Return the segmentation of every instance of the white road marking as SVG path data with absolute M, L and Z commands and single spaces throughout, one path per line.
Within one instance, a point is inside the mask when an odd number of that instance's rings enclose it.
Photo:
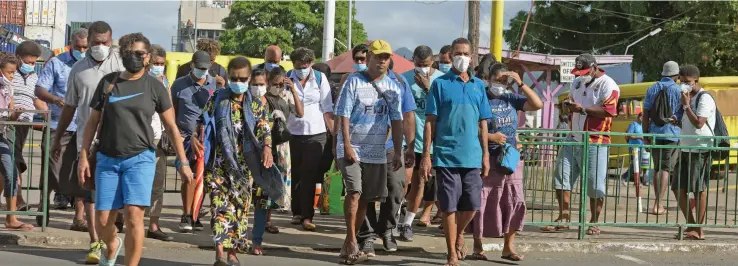
M 649 265 L 651 264 L 645 261 L 631 256 L 623 255 L 614 255 L 614 256 L 624 260 L 628 260 L 629 261 L 634 262 L 640 265 Z

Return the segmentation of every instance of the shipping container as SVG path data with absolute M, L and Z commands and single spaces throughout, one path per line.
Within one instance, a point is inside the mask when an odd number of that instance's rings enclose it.
M 7 24 L 0 24 L 0 26 L 4 28 L 14 32 L 20 35 L 24 35 L 24 27 L 19 25 Z M 3 51 L 11 53 L 15 53 L 16 45 L 12 44 L 9 43 L 0 39 L 0 51 Z
M 26 26 L 24 36 L 29 39 L 36 40 L 44 40 L 50 42 L 50 49 L 62 48 L 67 44 L 65 35 L 64 28 L 59 29 L 54 27 L 44 26 Z
M 49 26 L 61 28 L 64 28 L 66 24 L 67 12 L 67 0 L 28 0 L 26 3 L 26 26 Z
M 12 1 L 4 0 L 0 0 L 0 24 L 7 24 L 25 26 L 25 15 L 26 5 L 25 1 L 20 1 L 10 0 Z

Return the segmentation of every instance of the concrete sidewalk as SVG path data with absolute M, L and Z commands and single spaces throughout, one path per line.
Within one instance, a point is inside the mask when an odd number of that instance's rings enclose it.
M 677 228 L 642 228 L 602 227 L 602 235 L 590 237 L 586 240 L 577 241 L 577 231 L 573 228 L 564 232 L 544 233 L 536 227 L 526 227 L 517 238 L 518 248 L 521 252 L 620 252 L 628 251 L 637 252 L 663 252 L 688 251 L 717 252 L 738 251 L 738 232 L 730 229 L 706 229 L 706 241 L 680 241 L 673 239 Z M 338 252 L 343 242 L 345 231 L 343 216 L 331 215 L 316 217 L 315 221 L 318 225 L 317 232 L 307 232 L 289 223 L 290 214 L 274 212 L 273 220 L 280 228 L 280 234 L 265 234 L 265 249 L 272 249 L 302 251 L 314 250 L 328 252 Z M 0 230 L 0 245 L 41 246 L 86 249 L 89 241 L 88 234 L 67 230 L 71 224 L 72 210 L 51 212 L 51 220 L 45 233 L 39 228 L 27 232 Z M 176 232 L 181 211 L 175 206 L 166 206 L 161 218 L 162 230 L 174 236 L 176 241 L 168 242 L 146 239 L 145 246 L 160 248 L 190 248 L 213 249 L 209 223 L 210 216 L 206 216 L 203 221 L 206 225 L 206 231 L 187 234 Z M 435 226 L 425 228 L 414 227 L 416 237 L 414 242 L 399 242 L 399 252 L 424 253 L 446 253 L 442 232 Z M 486 251 L 498 251 L 502 249 L 502 239 L 484 239 Z M 178 195 L 167 194 L 167 202 L 174 202 Z M 23 222 L 35 223 L 32 218 L 22 217 Z M 471 235 L 467 235 L 467 246 L 471 248 Z M 377 251 L 381 250 L 381 239 L 376 242 Z

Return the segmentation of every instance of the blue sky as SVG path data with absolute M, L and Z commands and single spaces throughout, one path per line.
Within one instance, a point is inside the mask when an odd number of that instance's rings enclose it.
M 461 36 L 463 24 L 465 5 L 465 1 L 440 1 L 436 0 L 416 1 L 360 1 L 356 2 L 357 20 L 363 23 L 369 39 L 383 39 L 389 42 L 394 48 L 407 47 L 411 49 L 420 44 L 428 45 L 435 50 Z M 171 38 L 175 35 L 178 16 L 179 1 L 79 1 L 69 0 L 68 5 L 68 21 L 86 21 L 105 20 L 112 26 L 114 38 L 118 38 L 126 33 L 141 32 L 153 42 L 161 45 L 169 50 L 171 46 Z M 489 41 L 491 0 L 481 2 L 480 46 L 488 46 Z M 505 1 L 505 20 L 506 28 L 511 16 L 519 10 L 528 8 L 530 1 Z

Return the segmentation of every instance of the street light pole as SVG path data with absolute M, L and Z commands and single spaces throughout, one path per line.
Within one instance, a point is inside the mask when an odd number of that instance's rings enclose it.
M 646 35 L 640 38 L 634 42 L 628 45 L 625 50 L 624 55 L 627 55 L 628 53 L 629 48 L 647 38 L 651 36 L 653 36 L 659 33 L 663 29 L 659 28 L 657 28 L 650 32 Z M 632 65 L 632 61 L 631 60 L 632 79 L 632 83 L 636 83 L 637 79 L 637 74 L 633 69 Z M 640 197 L 639 199 L 639 206 L 640 204 Z
M 652 31 L 648 34 L 640 38 L 634 42 L 628 45 L 626 48 L 624 55 L 627 55 L 628 53 L 629 48 L 647 38 L 651 36 L 653 36 L 657 34 L 663 29 L 660 28 L 658 28 Z

